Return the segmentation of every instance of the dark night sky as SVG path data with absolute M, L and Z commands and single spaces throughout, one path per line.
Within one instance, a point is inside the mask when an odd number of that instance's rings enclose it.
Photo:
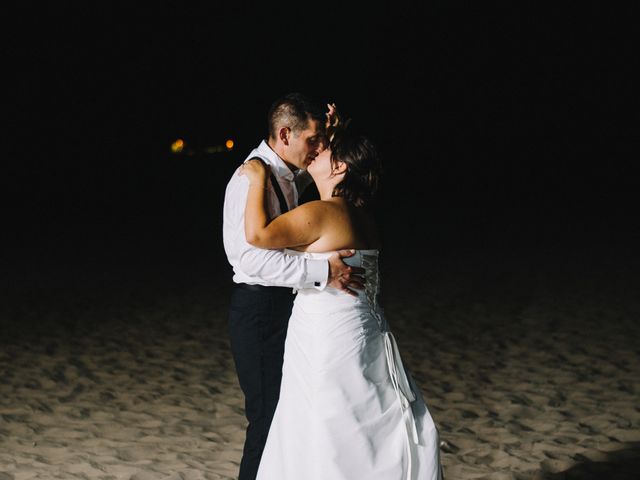
M 24 9 L 10 21 L 5 63 L 12 88 L 5 92 L 10 129 L 3 186 L 8 237 L 11 244 L 51 252 L 62 244 L 87 250 L 141 248 L 152 243 L 220 255 L 220 213 L 223 189 L 230 172 L 264 134 L 266 110 L 273 99 L 289 91 L 303 91 L 322 101 L 333 101 L 381 146 L 386 166 L 383 221 L 388 243 L 416 244 L 423 226 L 443 241 L 489 233 L 511 239 L 567 237 L 581 232 L 597 240 L 638 234 L 629 205 L 637 182 L 629 167 L 638 143 L 637 123 L 626 120 L 639 111 L 634 73 L 637 62 L 626 12 L 609 10 L 589 2 L 561 9 L 511 4 L 488 7 L 481 2 L 389 3 L 363 8 L 321 5 L 314 11 L 291 7 L 253 9 L 240 2 L 224 6 L 190 7 L 180 4 L 165 8 L 47 7 L 35 13 Z M 179 136 L 195 147 L 218 145 L 231 136 L 238 145 L 232 154 L 172 158 L 168 145 Z

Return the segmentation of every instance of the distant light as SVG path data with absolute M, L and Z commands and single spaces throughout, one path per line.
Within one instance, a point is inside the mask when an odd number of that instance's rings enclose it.
M 228 150 L 232 150 L 234 146 L 234 141 L 232 139 L 228 139 L 225 144 L 225 145 Z
M 172 143 L 171 147 L 171 151 L 174 153 L 180 153 L 183 151 L 185 143 L 182 139 L 178 139 Z

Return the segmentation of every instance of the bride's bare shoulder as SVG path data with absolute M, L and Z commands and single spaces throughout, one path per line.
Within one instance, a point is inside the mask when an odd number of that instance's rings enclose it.
M 327 205 L 328 202 L 320 200 L 313 200 L 315 201 L 310 201 L 298 206 L 284 215 L 276 218 L 280 221 L 284 221 L 284 219 L 288 219 L 292 221 L 300 221 L 310 223 L 317 223 L 322 222 L 326 219 L 331 217 L 334 211 L 330 205 Z
M 325 212 L 346 211 L 347 207 L 338 202 L 333 201 L 329 200 L 314 200 L 305 203 L 299 206 L 298 209 L 302 209 L 309 213 L 312 212 L 321 213 Z

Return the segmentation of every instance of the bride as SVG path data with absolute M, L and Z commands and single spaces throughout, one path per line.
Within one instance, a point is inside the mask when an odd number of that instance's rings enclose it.
M 239 173 L 247 176 L 250 184 L 245 213 L 245 229 L 248 242 L 257 247 L 272 249 L 286 248 L 289 254 L 323 259 L 323 252 L 354 248 L 356 254 L 345 260 L 352 265 L 365 268 L 364 288 L 348 296 L 333 288 L 300 290 L 296 297 L 286 339 L 280 399 L 270 429 L 257 476 L 258 480 L 388 480 L 441 479 L 438 432 L 416 385 L 403 366 L 397 345 L 378 302 L 380 281 L 377 263 L 380 241 L 369 207 L 377 188 L 380 170 L 379 156 L 368 139 L 343 130 L 335 134 L 329 146 L 309 164 L 308 169 L 320 193 L 320 200 L 306 203 L 270 221 L 265 210 L 265 197 L 268 167 L 258 160 L 246 161 Z

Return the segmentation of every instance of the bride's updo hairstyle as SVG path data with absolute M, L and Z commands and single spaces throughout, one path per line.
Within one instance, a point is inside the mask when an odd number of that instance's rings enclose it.
M 357 207 L 370 206 L 378 189 L 381 170 L 380 158 L 376 149 L 370 140 L 363 135 L 355 134 L 348 130 L 337 131 L 330 143 L 332 165 L 335 169 L 340 161 L 347 165 L 346 172 L 343 180 L 334 188 L 333 195 L 345 198 L 348 202 Z

